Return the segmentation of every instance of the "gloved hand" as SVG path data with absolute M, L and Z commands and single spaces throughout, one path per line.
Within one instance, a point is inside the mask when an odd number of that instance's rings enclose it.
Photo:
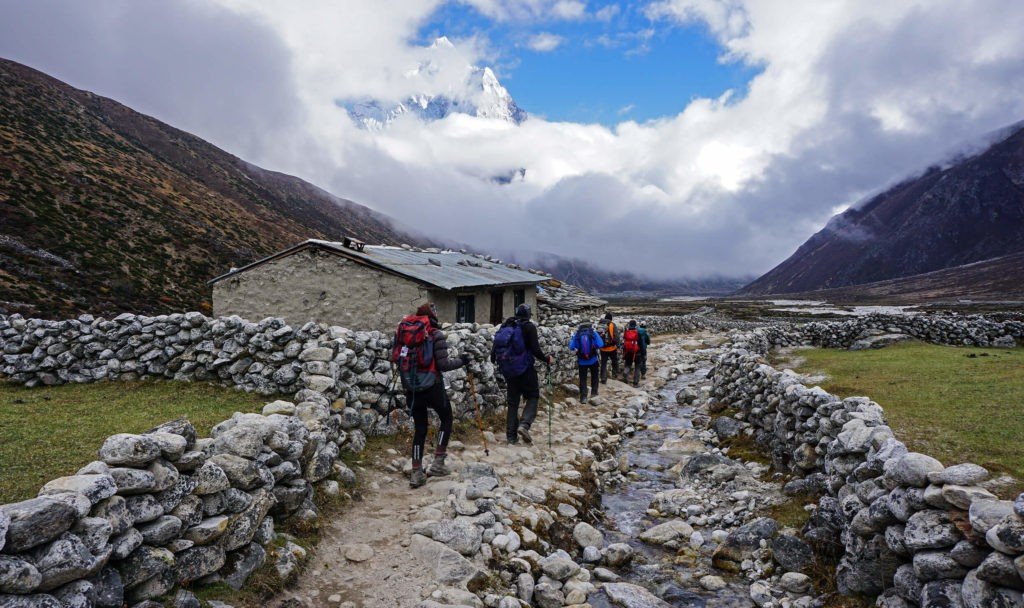
M 463 366 L 468 366 L 473 360 L 470 354 L 467 353 L 463 353 L 461 357 Z

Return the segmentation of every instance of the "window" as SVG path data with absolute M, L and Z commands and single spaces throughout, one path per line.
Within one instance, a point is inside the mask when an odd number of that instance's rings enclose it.
M 456 297 L 456 322 L 461 323 L 471 323 L 475 322 L 475 296 L 471 295 L 461 295 Z
M 515 289 L 513 293 L 514 302 L 513 307 L 518 309 L 518 306 L 526 302 L 526 294 L 525 289 Z

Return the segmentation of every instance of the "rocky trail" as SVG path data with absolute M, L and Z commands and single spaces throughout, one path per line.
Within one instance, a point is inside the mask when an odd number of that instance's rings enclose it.
M 324 526 L 320 541 L 295 583 L 270 606 L 339 606 L 343 608 L 468 606 L 505 608 L 577 606 L 642 608 L 672 606 L 810 606 L 809 579 L 795 572 L 763 583 L 776 570 L 765 541 L 777 532 L 777 522 L 757 515 L 765 507 L 783 500 L 778 481 L 770 481 L 766 466 L 728 459 L 717 446 L 719 438 L 739 429 L 710 429 L 703 407 L 707 388 L 706 373 L 719 353 L 722 336 L 710 333 L 663 339 L 651 348 L 649 376 L 637 389 L 613 379 L 586 406 L 571 396 L 553 405 L 552 448 L 547 444 L 547 411 L 543 401 L 534 430 L 534 445 L 508 445 L 488 430 L 489 456 L 479 442 L 453 442 L 449 461 L 452 477 L 430 479 L 424 488 L 408 488 L 406 454 L 390 449 L 367 454 L 356 468 L 364 482 L 360 497 Z M 804 559 L 803 548 L 795 544 L 793 560 Z

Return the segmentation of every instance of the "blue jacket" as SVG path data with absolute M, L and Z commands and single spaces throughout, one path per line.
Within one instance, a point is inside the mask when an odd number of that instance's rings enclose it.
M 587 366 L 595 364 L 599 361 L 599 349 L 604 346 L 603 339 L 590 327 L 591 336 L 594 342 L 592 350 L 593 356 L 584 360 L 581 352 L 579 352 L 580 347 L 579 330 L 573 334 L 569 344 L 570 350 L 577 352 L 578 362 L 579 366 Z

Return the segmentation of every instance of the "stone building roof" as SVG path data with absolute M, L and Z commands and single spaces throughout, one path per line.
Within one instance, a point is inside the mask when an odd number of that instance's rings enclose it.
M 590 294 L 580 287 L 572 285 L 553 279 L 549 279 L 538 285 L 538 293 L 537 298 L 539 303 L 545 304 L 559 309 L 572 311 L 606 306 L 608 302 Z
M 360 243 L 353 245 L 340 242 L 311 239 L 290 248 L 214 278 L 210 284 L 241 273 L 270 261 L 291 255 L 306 249 L 320 249 L 407 278 L 428 286 L 449 291 L 457 289 L 502 286 L 525 286 L 534 285 L 548 279 L 547 275 L 512 264 L 505 264 L 494 258 L 477 254 L 433 248 L 421 249 L 408 246 L 373 246 Z

